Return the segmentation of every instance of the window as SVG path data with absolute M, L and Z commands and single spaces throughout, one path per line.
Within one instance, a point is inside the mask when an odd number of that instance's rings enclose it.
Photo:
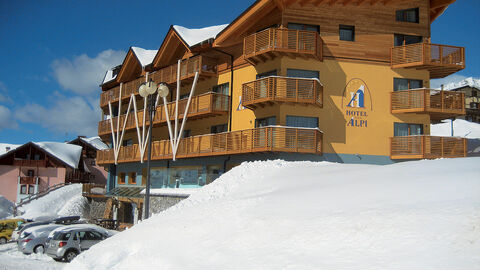
M 133 143 L 132 139 L 126 139 L 128 140 L 124 140 L 122 144 L 122 146 L 129 146 L 133 145 Z
M 118 184 L 125 184 L 125 175 L 126 177 L 125 173 L 120 173 L 118 176 Z
M 34 170 L 28 170 L 27 172 L 27 176 L 32 177 L 34 176 Z
M 255 121 L 255 126 L 256 128 L 268 126 L 275 125 L 276 123 L 276 117 L 274 116 L 270 117 L 269 117 L 257 119 Z
M 418 43 L 420 43 L 423 41 L 423 37 L 421 36 L 406 35 L 400 34 L 395 34 L 394 37 L 394 46 L 400 46 Z
M 287 69 L 287 77 L 307 78 L 319 78 L 319 71 L 310 70 L 292 69 Z
M 477 109 L 480 107 L 478 105 L 480 104 L 475 102 L 470 102 L 470 109 Z
M 20 188 L 20 194 L 27 194 L 27 185 L 21 185 Z
M 211 126 L 211 133 L 213 134 L 225 132 L 228 130 L 228 125 L 226 124 L 221 124 L 219 125 Z
M 189 95 L 189 93 L 185 94 L 181 94 L 180 96 L 180 100 L 184 99 L 188 99 Z
M 276 76 L 277 74 L 277 70 L 273 70 L 271 71 L 270 71 L 262 73 L 256 75 L 256 79 L 260 79 L 266 77 L 272 76 Z
M 183 133 L 182 138 L 186 138 L 191 136 L 191 130 L 184 130 Z
M 34 187 L 35 189 L 34 185 L 28 185 L 28 194 L 34 194 Z
M 288 29 L 301 30 L 314 31 L 320 33 L 320 27 L 317 25 L 302 24 L 296 23 L 288 23 L 287 27 Z
M 344 25 L 340 25 L 339 28 L 339 36 L 340 40 L 349 41 L 354 41 L 355 39 L 355 28 L 354 26 Z
M 412 79 L 400 78 L 394 78 L 394 91 L 404 90 L 422 88 L 423 86 L 423 81 L 421 80 Z
M 318 126 L 318 118 L 316 117 L 311 117 L 295 116 L 287 115 L 286 118 L 286 126 L 293 127 L 313 128 L 317 128 Z
M 414 8 L 410 9 L 398 10 L 396 12 L 396 21 L 408 22 L 415 23 L 419 23 L 419 8 Z
M 216 93 L 225 95 L 229 95 L 229 83 L 226 83 L 218 85 L 212 87 L 212 91 Z
M 403 136 L 422 135 L 423 133 L 423 128 L 422 124 L 417 124 L 399 123 L 394 123 L 394 136 Z
M 474 91 L 473 89 L 471 96 L 473 97 L 477 97 L 477 91 Z
M 136 184 L 136 174 L 135 172 L 131 172 L 130 174 L 129 172 L 129 176 L 128 178 L 129 184 L 134 185 Z

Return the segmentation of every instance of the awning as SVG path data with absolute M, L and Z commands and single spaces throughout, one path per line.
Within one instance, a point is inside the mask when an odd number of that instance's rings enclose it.
M 108 192 L 105 196 L 110 197 L 117 197 L 136 198 L 142 198 L 145 196 L 139 193 L 145 188 L 143 187 L 116 187 Z

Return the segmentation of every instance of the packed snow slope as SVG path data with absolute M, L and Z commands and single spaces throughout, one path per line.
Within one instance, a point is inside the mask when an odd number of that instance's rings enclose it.
M 0 196 L 0 219 L 3 219 L 13 214 L 13 212 L 14 204 L 10 201 L 5 198 L 6 197 Z
M 62 187 L 50 193 L 19 208 L 20 212 L 23 213 L 21 217 L 29 219 L 40 220 L 46 220 L 62 216 L 82 215 L 86 200 L 82 195 L 82 184 L 74 184 Z
M 409 269 L 435 270 L 444 269 L 480 269 L 480 157 L 407 162 L 382 166 L 327 163 L 272 161 L 243 163 L 177 205 L 130 229 L 100 243 L 78 256 L 66 269 L 336 269 Z

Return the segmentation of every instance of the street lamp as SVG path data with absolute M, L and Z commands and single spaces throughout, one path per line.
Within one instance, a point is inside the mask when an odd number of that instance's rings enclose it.
M 155 106 L 156 99 L 154 95 L 156 92 L 160 97 L 164 98 L 168 95 L 169 91 L 168 87 L 162 83 L 158 85 L 158 89 L 156 83 L 152 81 L 148 81 L 140 85 L 138 91 L 141 96 L 147 99 L 148 114 L 150 123 L 149 125 L 148 138 L 147 176 L 145 198 L 145 219 L 148 219 L 149 215 L 150 193 L 150 177 L 151 173 L 150 166 L 151 157 L 152 137 L 152 130 L 154 114 L 156 109 Z

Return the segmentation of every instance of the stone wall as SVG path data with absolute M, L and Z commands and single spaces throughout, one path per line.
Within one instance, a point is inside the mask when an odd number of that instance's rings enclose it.
M 85 208 L 84 213 L 84 218 L 92 220 L 95 219 L 99 219 L 103 218 L 104 213 L 106 204 L 108 198 L 104 197 L 102 198 L 88 198 L 88 206 Z
M 163 211 L 173 206 L 184 199 L 188 198 L 187 197 L 179 196 L 151 196 L 150 199 L 150 215 L 158 213 Z

